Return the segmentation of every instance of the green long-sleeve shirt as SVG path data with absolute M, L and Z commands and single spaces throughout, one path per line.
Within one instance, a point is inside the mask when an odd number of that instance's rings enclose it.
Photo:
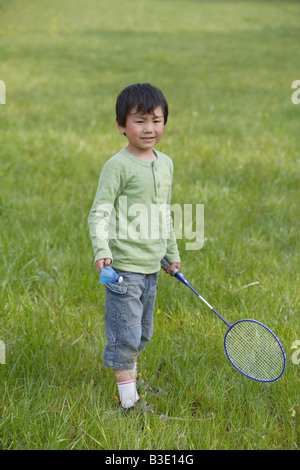
M 102 169 L 94 202 L 89 215 L 88 221 L 95 258 L 95 263 L 98 259 L 107 258 L 112 258 L 112 266 L 121 270 L 149 274 L 160 270 L 160 261 L 165 255 L 170 262 L 181 262 L 175 237 L 170 210 L 171 196 L 171 189 L 173 174 L 173 162 L 167 155 L 155 150 L 157 158 L 155 161 L 144 161 L 134 156 L 124 148 L 121 151 L 108 160 Z

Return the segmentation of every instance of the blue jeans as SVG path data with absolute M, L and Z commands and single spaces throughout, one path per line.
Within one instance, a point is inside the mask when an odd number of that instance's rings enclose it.
M 105 284 L 106 292 L 105 315 L 105 327 L 107 344 L 104 350 L 103 361 L 104 366 L 122 370 L 132 370 L 137 359 L 140 353 L 148 343 L 152 336 L 153 332 L 153 320 L 158 283 L 158 273 L 148 274 L 142 274 L 122 271 L 115 269 L 117 273 L 123 276 L 123 283 L 109 283 Z

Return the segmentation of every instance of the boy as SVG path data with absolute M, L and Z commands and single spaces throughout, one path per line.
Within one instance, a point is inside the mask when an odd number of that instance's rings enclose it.
M 162 91 L 147 83 L 128 86 L 119 94 L 116 104 L 116 120 L 119 131 L 127 137 L 128 145 L 107 161 L 101 172 L 97 191 L 88 221 L 95 258 L 95 266 L 99 274 L 104 266 L 108 268 L 111 264 L 117 273 L 122 275 L 123 283 L 106 283 L 105 326 L 107 342 L 103 356 L 103 365 L 114 370 L 120 398 L 121 406 L 128 410 L 136 410 L 154 413 L 151 405 L 140 400 L 136 386 L 136 364 L 138 356 L 148 343 L 153 333 L 153 320 L 157 287 L 158 272 L 160 268 L 160 261 L 165 255 L 171 264 L 168 274 L 176 267 L 180 270 L 180 260 L 169 208 L 171 200 L 171 188 L 173 172 L 173 164 L 169 157 L 153 148 L 161 140 L 168 115 L 168 105 Z M 164 212 L 159 212 L 163 207 L 168 209 Z M 160 224 L 161 214 L 164 220 Z

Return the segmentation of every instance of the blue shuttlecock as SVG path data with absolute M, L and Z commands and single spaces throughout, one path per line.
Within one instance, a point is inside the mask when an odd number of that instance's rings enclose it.
M 119 283 L 123 282 L 123 277 L 117 274 L 111 266 L 108 268 L 103 267 L 100 274 L 99 283 L 115 283 L 115 282 Z

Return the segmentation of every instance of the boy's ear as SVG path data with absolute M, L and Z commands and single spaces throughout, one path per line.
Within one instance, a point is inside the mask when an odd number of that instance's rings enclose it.
M 117 125 L 117 126 L 120 132 L 124 135 L 126 135 L 126 129 L 125 127 L 120 125 L 118 121 L 116 119 Z

